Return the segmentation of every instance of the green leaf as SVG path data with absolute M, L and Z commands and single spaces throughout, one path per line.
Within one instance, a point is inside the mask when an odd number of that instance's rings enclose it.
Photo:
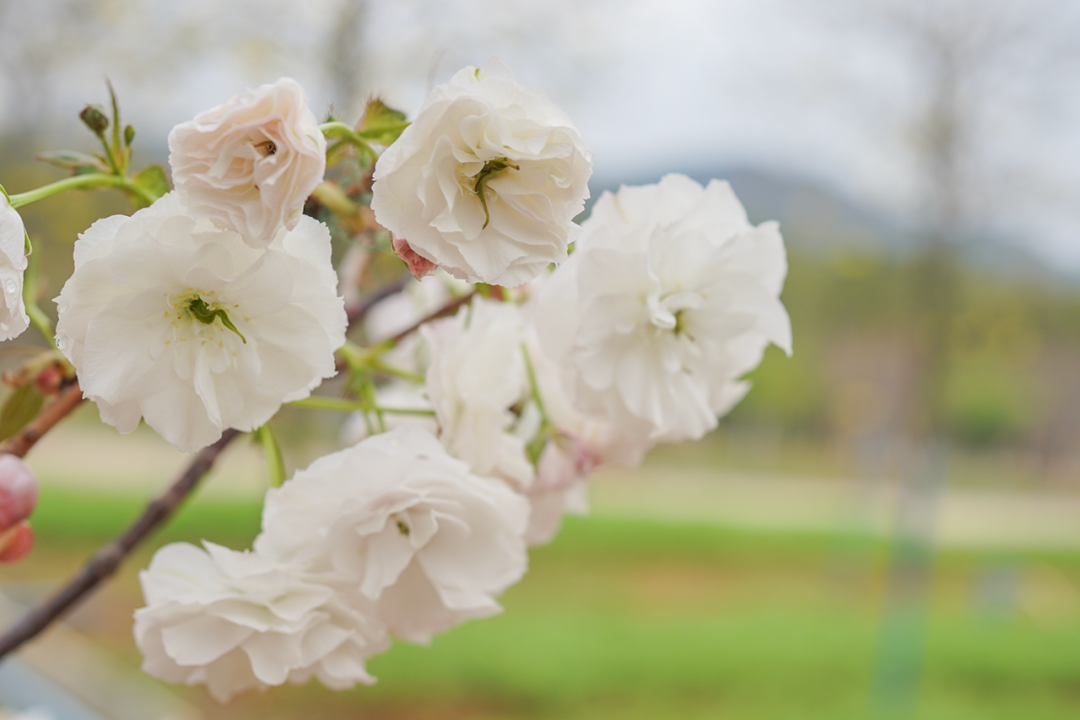
M 405 114 L 398 110 L 391 108 L 378 98 L 373 98 L 368 104 L 363 120 L 357 128 L 357 132 L 361 137 L 383 145 L 390 145 L 399 137 L 401 133 L 408 125 Z
M 132 178 L 133 183 L 145 189 L 157 199 L 169 192 L 171 188 L 163 167 L 157 164 L 148 166 Z M 136 206 L 140 208 L 148 206 L 147 202 L 133 193 L 129 193 L 129 197 Z
M 34 419 L 44 404 L 44 397 L 34 383 L 28 383 L 12 391 L 6 399 L 0 412 L 0 440 L 5 440 L 15 435 L 32 420 Z
M 76 151 L 63 150 L 59 151 L 48 151 L 37 154 L 36 159 L 58 167 L 74 170 L 76 174 L 85 174 L 90 172 L 109 173 L 109 168 L 95 156 Z

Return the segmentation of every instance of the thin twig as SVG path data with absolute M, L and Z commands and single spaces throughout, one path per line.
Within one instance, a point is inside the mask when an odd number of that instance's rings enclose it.
M 394 346 L 416 331 L 424 324 L 433 320 L 452 314 L 462 306 L 471 301 L 476 294 L 475 289 L 464 295 L 451 300 L 438 309 L 430 313 L 402 331 L 382 342 L 390 346 Z M 346 369 L 348 365 L 344 358 L 338 355 L 335 361 L 336 370 L 340 372 Z
M 60 393 L 58 397 L 41 411 L 32 421 L 17 434 L 0 445 L 0 453 L 12 454 L 21 458 L 50 430 L 79 406 L 83 400 L 83 393 L 78 383 L 74 382 Z
M 477 293 L 475 289 L 466 294 L 450 301 L 437 310 L 429 314 L 404 330 L 398 333 L 388 340 L 390 342 L 396 344 L 418 330 L 420 326 L 428 322 L 454 313 L 462 306 L 470 302 Z
M 394 281 L 366 296 L 356 304 L 346 308 L 348 322 L 350 328 L 362 321 L 375 305 L 385 299 L 402 291 L 407 284 L 412 278 L 410 274 L 404 273 L 401 277 Z
M 122 561 L 157 527 L 169 519 L 208 471 L 225 447 L 241 433 L 234 429 L 227 429 L 217 442 L 203 449 L 193 460 L 165 493 L 151 501 L 139 519 L 118 539 L 101 549 L 53 596 L 29 612 L 8 629 L 0 639 L 0 659 L 37 635 L 65 614 L 103 581 L 115 573 Z

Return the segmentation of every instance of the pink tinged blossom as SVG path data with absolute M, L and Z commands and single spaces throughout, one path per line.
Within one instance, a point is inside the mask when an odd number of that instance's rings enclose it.
M 0 562 L 14 562 L 25 556 L 32 548 L 34 537 L 32 530 L 26 520 L 34 510 L 38 499 L 38 484 L 34 473 L 22 459 L 10 454 L 2 454 L 0 458 Z
M 438 267 L 435 263 L 417 252 L 411 247 L 406 239 L 395 234 L 392 241 L 394 251 L 401 260 L 405 262 L 411 274 L 418 280 L 433 274 Z
M 23 559 L 32 549 L 34 542 L 34 532 L 27 521 L 23 521 L 0 534 L 0 563 L 12 563 Z
M 21 458 L 10 454 L 1 454 L 0 459 L 0 530 L 6 530 L 28 518 L 34 509 L 38 500 L 38 484 L 35 474 Z
M 249 245 L 259 248 L 268 246 L 280 228 L 294 229 L 301 215 L 305 201 L 322 179 L 325 171 L 326 141 L 298 83 L 290 78 L 284 78 L 248 91 L 173 128 L 169 135 L 170 161 L 177 192 L 194 212 L 213 219 L 220 227 L 239 233 Z

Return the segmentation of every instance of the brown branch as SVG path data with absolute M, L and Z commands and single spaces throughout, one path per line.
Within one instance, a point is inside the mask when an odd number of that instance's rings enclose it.
M 475 289 L 468 293 L 452 300 L 448 302 L 439 309 L 429 314 L 404 330 L 393 336 L 389 341 L 396 344 L 418 330 L 420 326 L 430 321 L 453 314 L 462 306 L 470 302 L 477 293 Z
M 75 382 L 60 393 L 56 399 L 48 405 L 24 428 L 18 433 L 0 445 L 0 452 L 15 455 L 21 458 L 50 430 L 79 406 L 84 399 L 79 383 Z
M 158 526 L 169 519 L 208 471 L 225 447 L 242 433 L 234 429 L 227 429 L 217 442 L 203 449 L 191 462 L 165 493 L 151 501 L 137 521 L 120 537 L 100 550 L 55 594 L 25 615 L 7 630 L 0 639 L 0 659 L 37 635 L 65 614 L 102 582 L 114 574 L 123 560 Z
M 365 318 L 372 308 L 383 300 L 402 291 L 412 278 L 405 272 L 401 277 L 364 297 L 359 303 L 346 308 L 348 323 L 350 329 Z

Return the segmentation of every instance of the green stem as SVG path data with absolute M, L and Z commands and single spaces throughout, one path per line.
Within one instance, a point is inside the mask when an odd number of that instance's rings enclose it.
M 363 138 L 360 134 L 347 124 L 337 121 L 332 121 L 321 125 L 320 130 L 327 138 L 338 138 L 346 141 L 356 147 L 362 155 L 374 160 L 379 156 L 374 150 Z
M 373 368 L 380 362 L 379 357 L 395 345 L 388 341 L 369 348 L 363 348 L 350 341 L 346 341 L 337 351 L 352 371 L 357 372 Z
M 267 465 L 270 481 L 272 487 L 279 487 L 286 481 L 286 471 L 282 451 L 269 423 L 259 427 L 255 432 L 256 439 L 262 446 Z
M 539 386 L 531 356 L 524 341 L 521 347 L 532 397 L 541 416 L 541 426 L 535 437 L 529 443 L 526 448 L 527 455 L 531 463 L 536 467 L 549 439 L 555 435 L 555 427 L 549 418 L 539 390 Z
M 291 406 L 347 412 L 373 412 L 387 414 L 434 417 L 434 410 L 408 408 L 376 407 L 368 402 L 321 396 L 310 396 L 287 404 Z
M 55 332 L 50 319 L 36 303 L 26 301 L 25 306 L 26 312 L 32 325 L 39 330 L 52 348 L 56 350 L 57 348 L 54 336 Z
M 426 381 L 425 377 L 421 374 L 413 372 L 385 363 L 379 356 L 371 360 L 370 365 L 373 370 L 404 379 L 408 380 L 417 384 L 423 385 Z
M 77 175 L 22 193 L 10 195 L 10 203 L 13 208 L 18 208 L 70 189 L 90 189 L 102 187 L 113 187 L 129 191 L 138 195 L 150 205 L 157 199 L 151 192 L 123 177 L 96 173 L 92 174 Z
M 32 325 L 39 330 L 51 347 L 56 351 L 55 330 L 50 319 L 37 304 L 38 286 L 38 277 L 40 249 L 38 254 L 30 253 L 27 259 L 29 263 L 24 274 L 23 297 L 24 304 L 27 315 Z
M 526 345 L 522 342 L 521 347 L 528 379 L 530 384 L 531 394 L 536 403 L 545 424 L 550 424 L 543 400 L 539 391 L 539 386 L 530 354 Z
M 347 124 L 339 121 L 332 121 L 320 125 L 320 131 L 326 136 L 343 136 L 348 137 L 356 134 L 354 129 Z
M 389 132 L 404 131 L 411 123 L 403 120 L 402 122 L 379 125 L 368 130 L 364 131 L 356 131 L 360 137 L 373 137 L 382 135 Z

